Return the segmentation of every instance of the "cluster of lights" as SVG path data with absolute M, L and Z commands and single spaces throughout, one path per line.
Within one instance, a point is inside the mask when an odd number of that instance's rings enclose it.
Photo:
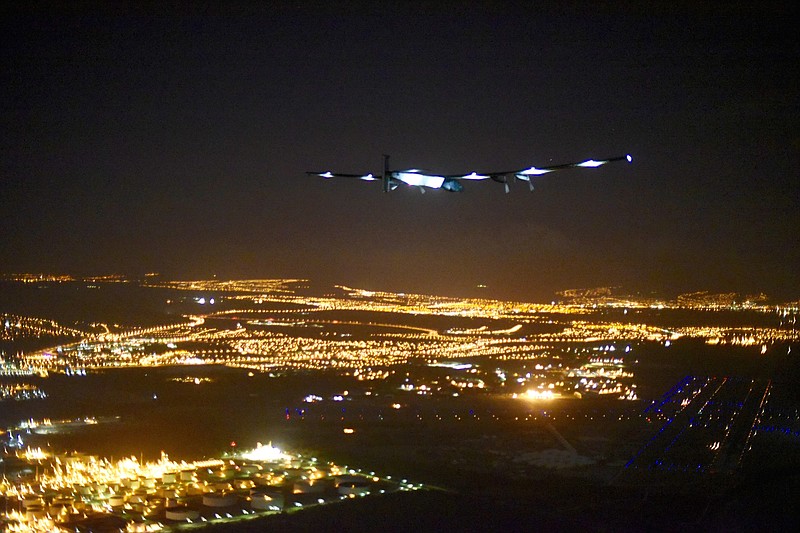
M 256 448 L 244 452 L 239 456 L 242 458 L 250 461 L 263 462 L 274 462 L 291 460 L 293 457 L 290 455 L 285 453 L 270 443 L 264 445 L 258 442 Z
M 552 400 L 558 396 L 551 390 L 539 390 L 531 389 L 526 392 L 525 397 L 529 399 L 536 400 Z
M 187 383 L 192 384 L 199 385 L 203 383 L 210 383 L 214 381 L 212 378 L 204 377 L 189 376 L 180 377 L 172 378 L 171 381 L 182 383 Z
M 36 385 L 23 383 L 12 383 L 8 384 L 0 384 L 0 402 L 8 400 L 21 401 L 47 398 L 47 394 Z
M 57 337 L 62 337 L 83 338 L 90 334 L 89 332 L 62 325 L 53 320 L 39 318 L 19 315 L 7 314 L 0 314 L 0 340 L 10 341 L 28 338 Z
M 5 531 L 26 532 L 53 531 L 79 524 L 81 519 L 110 514 L 126 520 L 128 531 L 155 531 L 183 523 L 223 521 L 249 517 L 264 512 L 279 512 L 285 505 L 304 506 L 299 500 L 285 500 L 284 484 L 294 495 L 317 494 L 317 505 L 363 495 L 379 488 L 380 492 L 417 489 L 422 485 L 392 482 L 377 475 L 329 463 L 321 466 L 316 459 L 289 454 L 270 444 L 259 444 L 256 448 L 223 458 L 192 462 L 170 460 L 164 453 L 158 461 L 143 462 L 134 457 L 113 461 L 85 455 L 53 455 L 37 448 L 29 448 L 18 452 L 18 459 L 37 466 L 38 473 L 35 479 L 20 478 L 4 479 L 0 485 L 0 496 L 7 502 L 16 502 L 0 512 L 0 519 Z
M 800 329 L 764 328 L 727 328 L 718 327 L 714 328 L 684 328 L 684 334 L 706 339 L 707 343 L 713 345 L 723 345 L 727 344 L 737 346 L 760 346 L 776 343 L 794 343 L 800 341 Z
M 370 291 L 343 286 L 335 287 L 343 296 L 307 297 L 294 292 L 305 280 L 277 279 L 267 280 L 164 282 L 148 281 L 149 285 L 206 295 L 190 297 L 199 305 L 202 299 L 210 314 L 188 317 L 184 323 L 126 330 L 111 331 L 105 324 L 103 333 L 85 334 L 82 342 L 62 347 L 56 352 L 47 350 L 19 357 L 14 369 L 43 372 L 54 370 L 82 374 L 88 368 L 142 366 L 218 364 L 264 373 L 333 369 L 361 380 L 390 380 L 398 366 L 419 361 L 450 362 L 479 357 L 490 358 L 497 362 L 528 361 L 541 358 L 544 348 L 566 344 L 606 342 L 589 361 L 606 365 L 600 370 L 574 365 L 543 366 L 538 372 L 519 375 L 506 368 L 492 369 L 491 376 L 450 377 L 442 382 L 458 389 L 493 389 L 498 380 L 508 393 L 529 386 L 564 393 L 572 390 L 580 394 L 606 394 L 628 399 L 636 398 L 631 372 L 614 352 L 614 342 L 658 342 L 666 345 L 683 336 L 707 338 L 710 342 L 765 346 L 772 342 L 796 339 L 800 334 L 795 328 L 760 328 L 729 330 L 718 328 L 681 328 L 669 330 L 645 324 L 580 320 L 565 321 L 560 315 L 585 314 L 594 311 L 611 294 L 610 290 L 571 295 L 573 302 L 586 297 L 595 303 L 541 305 L 481 299 L 463 299 L 417 294 Z M 259 309 L 221 310 L 209 308 L 211 292 L 224 292 L 227 298 L 288 305 L 289 309 L 270 310 L 269 314 L 323 311 L 359 311 L 467 317 L 516 323 L 513 327 L 450 328 L 439 331 L 412 325 L 297 319 L 295 315 L 283 321 L 265 320 Z M 334 330 L 351 326 L 381 328 L 359 340 Z M 524 333 L 526 324 L 534 323 L 564 326 L 558 331 L 550 333 Z M 413 390 L 421 394 L 443 391 L 436 381 L 425 381 Z M 294 331 L 274 332 L 269 326 L 284 323 L 292 325 Z M 624 311 L 648 304 L 627 299 Z M 296 331 L 310 328 L 308 336 Z M 783 308 L 783 314 L 789 317 L 789 308 Z M 691 298 L 680 299 L 683 306 Z
M 12 281 L 26 283 L 41 283 L 54 282 L 58 283 L 65 282 L 73 282 L 78 280 L 70 275 L 45 274 L 25 273 L 21 273 L 17 274 L 0 275 L 0 279 L 7 281 Z

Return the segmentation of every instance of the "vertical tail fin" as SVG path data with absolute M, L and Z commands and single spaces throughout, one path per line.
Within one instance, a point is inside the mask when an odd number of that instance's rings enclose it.
M 390 156 L 386 154 L 383 154 L 384 161 L 383 182 L 383 191 L 386 193 L 390 192 L 391 188 L 390 184 L 390 180 L 389 161 Z

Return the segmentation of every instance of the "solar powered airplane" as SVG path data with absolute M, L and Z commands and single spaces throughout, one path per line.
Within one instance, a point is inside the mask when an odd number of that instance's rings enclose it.
M 426 189 L 442 189 L 452 192 L 461 192 L 464 188 L 461 181 L 484 180 L 490 180 L 503 184 L 506 192 L 509 193 L 509 179 L 528 182 L 531 192 L 533 188 L 533 177 L 557 171 L 575 168 L 596 168 L 612 162 L 623 161 L 632 162 L 632 155 L 627 155 L 598 160 L 592 159 L 578 162 L 540 167 L 532 167 L 508 171 L 451 175 L 436 175 L 423 172 L 417 169 L 399 170 L 389 170 L 389 156 L 384 154 L 384 174 L 363 173 L 359 174 L 341 173 L 326 171 L 322 172 L 310 171 L 305 174 L 320 176 L 324 178 L 354 178 L 366 181 L 382 181 L 384 192 L 390 192 L 402 184 L 418 187 L 423 193 Z

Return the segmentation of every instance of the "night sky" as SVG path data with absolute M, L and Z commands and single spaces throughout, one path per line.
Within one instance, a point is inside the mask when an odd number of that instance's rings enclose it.
M 544 300 L 560 289 L 612 285 L 634 291 L 683 292 L 695 290 L 761 292 L 782 300 L 800 299 L 800 36 L 797 12 L 781 2 L 725 7 L 696 2 L 668 8 L 642 3 L 535 2 L 536 7 L 451 2 L 434 8 L 351 2 L 339 6 L 228 4 L 225 10 L 175 2 L 157 11 L 138 8 L 5 8 L 1 18 L 0 271 L 86 274 L 159 272 L 170 278 L 301 277 L 368 288 Z M 501 184 L 469 182 L 461 194 L 405 188 L 384 195 L 378 183 L 309 177 L 304 171 L 381 172 L 383 152 L 392 155 L 393 169 L 414 167 L 444 173 L 502 170 L 632 154 L 635 162 L 541 176 L 532 195 L 521 182 L 505 195 Z

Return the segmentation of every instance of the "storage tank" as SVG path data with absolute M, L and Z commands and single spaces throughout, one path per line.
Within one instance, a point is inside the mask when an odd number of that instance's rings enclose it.
M 294 483 L 292 492 L 295 494 L 314 494 L 324 492 L 325 488 L 325 484 L 319 481 L 306 480 L 302 480 Z
M 25 508 L 25 516 L 27 521 L 39 520 L 45 518 L 47 513 L 43 505 L 31 505 Z
M 231 506 L 237 503 L 238 499 L 235 494 L 212 492 L 203 494 L 202 501 L 204 506 L 211 507 L 226 507 Z
M 337 476 L 335 480 L 337 491 L 340 495 L 354 495 L 359 496 L 367 494 L 370 492 L 370 481 L 366 478 L 359 476 Z
M 27 510 L 32 507 L 43 507 L 44 501 L 40 497 L 36 496 L 26 496 L 22 502 L 23 508 Z
M 284 502 L 284 497 L 281 493 L 273 492 L 268 492 L 256 491 L 251 494 L 251 509 L 262 511 L 268 510 L 277 511 L 283 510 L 285 501 Z
M 198 511 L 189 508 L 184 506 L 177 506 L 173 507 L 169 507 L 165 509 L 165 517 L 169 520 L 179 521 L 194 520 L 198 519 L 200 515 Z
M 262 468 L 260 465 L 252 464 L 245 464 L 240 467 L 240 472 L 248 476 L 256 473 L 262 470 Z

